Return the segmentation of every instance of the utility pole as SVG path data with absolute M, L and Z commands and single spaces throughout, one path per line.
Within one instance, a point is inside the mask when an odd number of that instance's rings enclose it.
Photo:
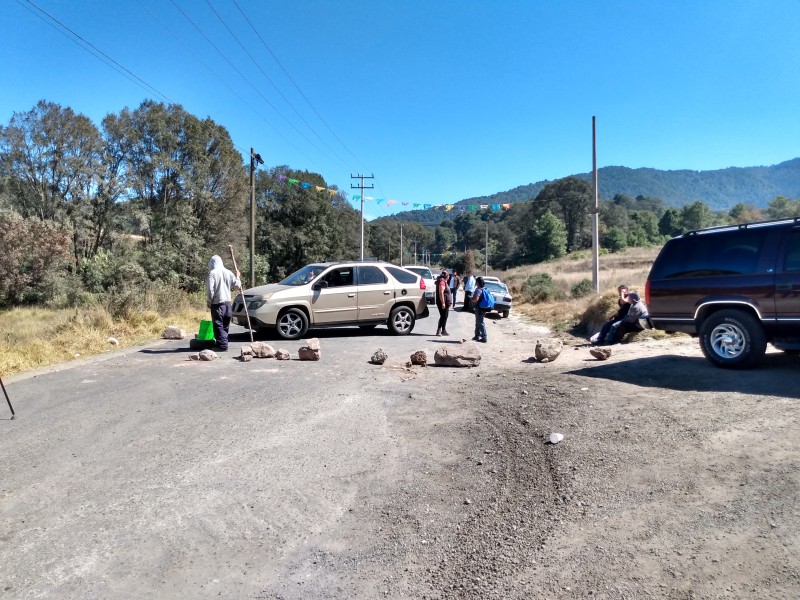
M 402 268 L 403 264 L 403 226 L 404 225 L 400 224 L 400 265 Z
M 599 268 L 599 204 L 598 181 L 596 150 L 596 117 L 592 116 L 592 137 L 593 171 L 592 183 L 593 191 L 592 239 L 593 249 L 593 284 L 595 293 L 600 293 Z
M 414 244 L 414 264 L 416 267 L 417 263 L 417 242 L 415 239 Z
M 484 275 L 488 275 L 488 264 L 489 260 L 488 241 L 488 218 L 486 222 L 485 243 L 485 271 Z
M 360 179 L 360 185 L 355 185 L 351 184 L 351 189 L 360 189 L 361 193 L 361 225 L 360 260 L 364 261 L 364 189 L 373 189 L 375 185 L 365 186 L 364 181 L 366 179 L 374 179 L 374 175 L 366 176 L 362 174 L 354 175 L 351 174 L 351 179 Z
M 264 164 L 263 160 L 259 154 L 255 153 L 254 149 L 251 146 L 250 153 L 250 245 L 250 274 L 249 272 L 250 287 L 255 287 L 256 284 L 255 279 L 255 184 L 254 177 L 256 164 Z

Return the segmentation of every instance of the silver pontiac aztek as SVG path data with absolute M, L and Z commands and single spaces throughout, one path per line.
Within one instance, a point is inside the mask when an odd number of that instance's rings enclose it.
M 299 339 L 311 328 L 354 326 L 371 329 L 384 323 L 396 335 L 407 335 L 413 330 L 416 319 L 427 317 L 429 313 L 425 295 L 426 284 L 420 276 L 390 262 L 320 262 L 305 266 L 278 283 L 261 286 L 246 290 L 235 298 L 233 304 L 233 320 L 242 326 L 250 328 L 257 331 L 274 329 L 282 339 Z

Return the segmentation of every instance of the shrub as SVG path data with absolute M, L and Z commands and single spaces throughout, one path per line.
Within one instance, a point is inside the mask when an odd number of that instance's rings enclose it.
M 577 298 L 581 298 L 593 293 L 594 291 L 594 286 L 592 280 L 584 278 L 572 286 L 570 292 L 572 297 Z
M 524 299 L 528 302 L 535 304 L 559 299 L 561 295 L 557 290 L 553 279 L 548 273 L 538 273 L 528 277 L 522 286 L 522 294 Z

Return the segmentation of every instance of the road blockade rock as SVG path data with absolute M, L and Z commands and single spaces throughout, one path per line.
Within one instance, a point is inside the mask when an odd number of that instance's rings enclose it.
M 218 358 L 218 354 L 211 350 L 207 349 L 199 352 L 199 360 L 204 361 L 212 361 Z
M 602 347 L 600 348 L 591 348 L 589 351 L 591 355 L 599 360 L 607 360 L 611 355 L 613 351 L 609 348 Z
M 550 338 L 552 339 L 541 340 L 537 340 L 534 353 L 536 360 L 540 362 L 552 362 L 559 356 L 563 348 L 562 340 Z
M 280 348 L 276 350 L 275 354 L 275 358 L 278 360 L 290 360 L 290 354 L 287 350 Z
M 427 355 L 426 351 L 422 350 L 418 350 L 411 355 L 410 360 L 411 364 L 426 367 L 427 365 Z
M 161 338 L 166 339 L 183 339 L 186 337 L 186 333 L 183 330 L 176 326 L 168 326 L 163 330 Z
M 481 355 L 475 343 L 470 341 L 440 349 L 435 352 L 434 361 L 437 366 L 464 367 L 477 367 L 480 363 Z
M 253 357 L 260 358 L 271 358 L 275 356 L 275 349 L 267 343 L 263 342 L 253 342 L 250 347 L 251 347 Z
M 252 360 L 253 356 L 253 350 L 251 346 L 242 346 L 240 357 L 243 362 L 248 362 Z
M 318 338 L 311 338 L 306 340 L 306 346 L 300 347 L 298 351 L 298 356 L 301 361 L 319 361 L 321 357 L 321 352 Z
M 387 359 L 388 359 L 388 355 L 382 349 L 378 349 L 372 356 L 370 360 L 372 364 L 380 365 L 384 364 Z

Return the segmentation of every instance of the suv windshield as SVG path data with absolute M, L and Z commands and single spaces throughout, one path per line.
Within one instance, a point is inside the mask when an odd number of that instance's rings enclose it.
M 320 274 L 321 274 L 324 269 L 323 265 L 308 265 L 290 275 L 279 283 L 282 285 L 297 286 L 301 286 L 309 283 Z
M 420 275 L 424 278 L 429 279 L 434 279 L 433 275 L 429 268 L 425 267 L 411 267 L 407 266 L 403 268 L 405 268 Z

